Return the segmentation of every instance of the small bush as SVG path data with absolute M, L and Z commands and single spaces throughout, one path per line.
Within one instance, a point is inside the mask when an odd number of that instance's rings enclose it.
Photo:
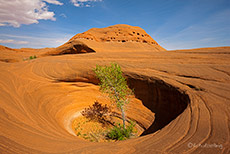
M 94 106 L 89 106 L 89 108 L 85 108 L 81 113 L 83 116 L 91 120 L 94 120 L 99 122 L 104 123 L 108 120 L 106 120 L 107 118 L 107 116 L 111 114 L 111 110 L 106 104 L 104 105 L 100 104 L 99 102 L 95 101 L 93 105 Z
M 37 58 L 35 54 L 34 56 L 30 56 L 29 58 L 30 60 L 35 59 Z
M 36 59 L 38 57 L 35 55 L 33 56 L 28 57 L 30 58 L 24 58 L 23 61 L 32 60 L 32 59 Z
M 116 125 L 107 133 L 107 137 L 110 139 L 115 140 L 123 140 L 127 139 L 131 137 L 135 131 L 134 130 L 135 125 L 134 122 L 131 122 L 130 125 L 125 128 L 123 126 L 122 127 L 120 123 Z

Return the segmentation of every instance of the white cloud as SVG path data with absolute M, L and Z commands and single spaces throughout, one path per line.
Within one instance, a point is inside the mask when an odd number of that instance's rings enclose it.
M 48 8 L 47 3 L 58 5 L 62 5 L 64 4 L 56 0 L 9 0 L 0 0 L 0 26 L 7 26 L 20 27 L 21 24 L 31 24 L 40 22 L 37 20 L 51 20 L 55 21 L 54 12 L 49 11 Z
M 0 40 L 0 43 L 11 43 L 15 40 L 7 39 L 9 40 Z
M 90 3 L 93 2 L 100 2 L 103 0 L 70 0 L 72 4 L 73 2 L 74 6 L 79 7 L 91 7 Z
M 63 44 L 69 40 L 71 37 L 72 39 L 73 34 L 63 33 L 45 33 L 40 36 L 36 36 L 32 35 L 33 36 L 25 35 L 6 34 L 0 34 L 0 44 L 3 45 L 13 48 L 19 48 L 23 47 L 34 48 L 55 47 L 57 47 Z
M 0 26 L 6 26 L 6 24 L 0 23 Z
M 52 4 L 58 5 L 62 5 L 64 4 L 56 0 L 43 0 L 46 2 Z
M 24 41 L 14 41 L 14 44 L 28 44 L 30 42 Z
M 61 38 L 55 41 L 56 43 L 61 45 L 65 43 L 70 39 L 67 38 Z
M 2 40 L 0 38 L 0 43 L 5 44 L 27 44 L 30 42 L 24 41 L 17 41 L 12 39 Z
M 60 16 L 64 18 L 68 18 L 67 17 L 64 13 L 61 13 Z
M 213 13 L 212 15 L 198 23 L 191 25 L 184 29 L 170 36 L 162 38 L 163 43 L 162 45 L 167 48 L 169 49 L 196 48 L 204 47 L 223 46 L 229 46 L 230 34 L 230 18 L 228 18 L 230 15 L 230 9 L 225 9 L 227 10 L 222 10 L 218 12 Z

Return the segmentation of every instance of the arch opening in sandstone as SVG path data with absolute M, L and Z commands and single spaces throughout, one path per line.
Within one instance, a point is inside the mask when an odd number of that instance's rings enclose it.
M 70 53 L 69 53 L 68 52 L 63 54 L 70 54 L 83 53 L 89 53 L 94 52 L 96 51 L 92 49 L 87 46 L 83 45 L 73 45 L 73 48 L 72 48 Z
M 96 51 L 83 44 L 73 44 L 75 45 L 71 45 L 65 46 L 58 50 L 54 52 L 48 52 L 47 54 L 49 55 L 56 56 L 70 54 L 78 54 L 91 53 L 95 53 Z

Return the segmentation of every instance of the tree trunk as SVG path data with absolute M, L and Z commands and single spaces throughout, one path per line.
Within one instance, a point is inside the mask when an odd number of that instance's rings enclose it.
M 123 125 L 124 130 L 126 126 L 125 125 L 125 120 L 126 122 L 125 115 L 125 114 L 123 106 L 119 107 L 121 108 L 122 115 Z

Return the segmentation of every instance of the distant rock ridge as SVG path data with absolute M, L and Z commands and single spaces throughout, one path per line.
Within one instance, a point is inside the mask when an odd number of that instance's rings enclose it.
M 10 50 L 14 51 L 15 49 L 10 48 L 2 45 L 0 45 L 0 50 Z

